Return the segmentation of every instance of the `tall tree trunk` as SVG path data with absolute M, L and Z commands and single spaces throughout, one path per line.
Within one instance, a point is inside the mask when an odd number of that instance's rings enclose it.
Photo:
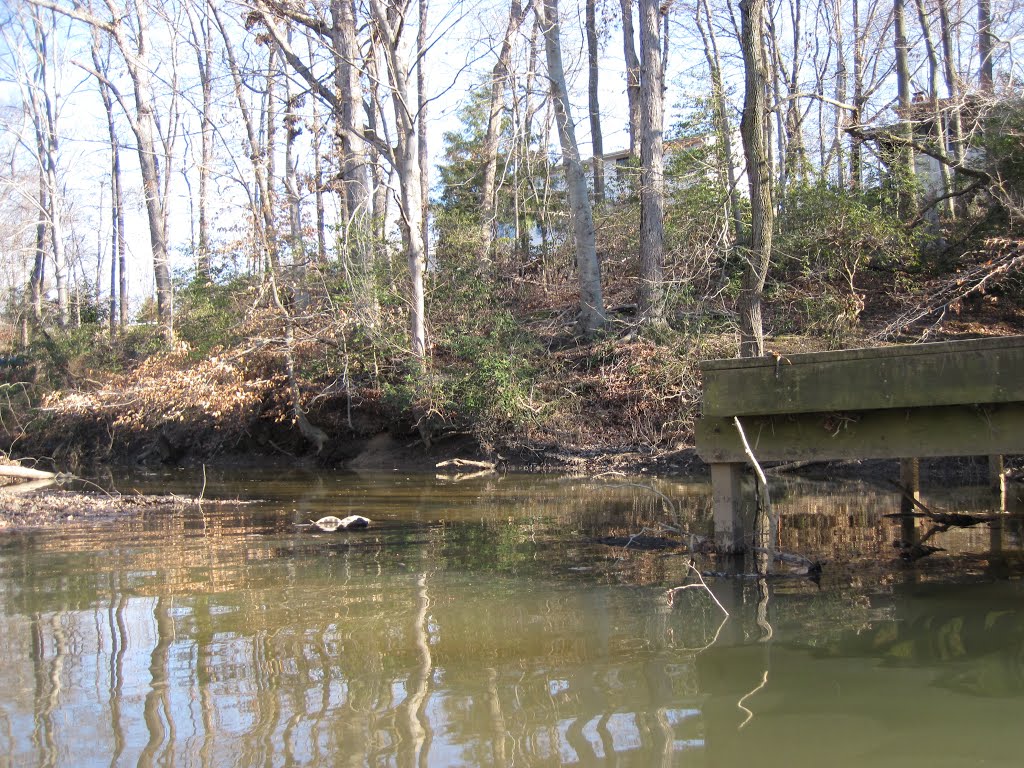
M 928 100 L 932 113 L 934 139 L 942 153 L 947 153 L 947 127 L 945 117 L 938 100 L 939 59 L 930 26 L 924 0 L 915 0 L 918 19 L 925 45 L 928 64 Z M 953 217 L 955 213 L 955 204 L 953 198 L 949 196 L 952 191 L 952 179 L 949 166 L 944 163 L 939 164 L 942 181 L 942 194 L 947 196 L 944 205 L 948 216 Z
M 805 181 L 807 168 L 809 167 L 803 132 L 803 116 L 800 109 L 799 89 L 799 77 L 802 48 L 802 0 L 790 0 L 791 16 L 790 20 L 792 36 L 792 53 L 787 81 L 787 107 L 786 112 L 787 150 L 786 161 L 789 168 L 787 175 L 789 179 L 801 182 Z
M 119 331 L 122 335 L 126 330 L 129 323 L 128 304 L 127 254 L 124 185 L 121 172 L 120 143 L 117 139 L 112 148 L 112 178 L 115 183 L 113 193 L 114 216 L 112 237 L 116 237 L 116 253 L 118 276 L 118 306 L 119 312 L 118 319 Z
M 950 104 L 949 115 L 949 136 L 952 153 L 958 167 L 964 163 L 965 143 L 961 113 L 961 96 L 954 60 L 955 53 L 953 44 L 952 31 L 949 15 L 948 0 L 937 0 L 940 25 L 940 37 L 943 54 L 943 70 L 948 99 Z M 958 201 L 958 205 L 962 205 L 962 201 Z
M 108 320 L 109 334 L 112 340 L 117 334 L 117 320 L 116 316 L 117 306 L 117 268 L 118 264 L 117 255 L 118 240 L 117 231 L 117 209 L 116 192 L 117 181 L 111 176 L 111 255 L 109 279 Z
M 199 169 L 198 230 L 195 257 L 196 276 L 199 280 L 207 281 L 211 279 L 209 191 L 213 159 L 213 73 L 212 24 L 209 13 L 210 0 L 202 0 L 203 13 L 196 19 L 193 14 L 194 8 L 188 3 L 185 8 L 190 24 L 198 74 L 202 95 L 200 119 L 200 137 L 201 143 Z
M 905 0 L 893 0 L 894 18 L 894 37 L 898 99 L 900 114 L 900 133 L 905 145 L 897 150 L 897 178 L 900 215 L 911 218 L 915 210 L 914 191 L 914 181 L 915 177 L 914 156 L 911 146 L 914 137 L 912 119 L 910 114 L 912 102 L 911 89 L 911 77 L 909 65 L 909 47 L 906 30 L 905 7 Z
M 374 230 L 373 237 L 376 242 L 384 243 L 389 214 L 388 210 L 391 197 L 390 190 L 390 181 L 395 168 L 390 164 L 386 174 L 383 166 L 381 150 L 372 144 L 369 149 L 372 154 L 372 180 L 373 190 L 372 203 Z M 391 140 L 383 114 L 380 95 L 380 75 L 378 65 L 377 45 L 372 42 L 366 57 L 366 65 L 369 81 L 369 100 L 368 121 L 372 135 L 383 137 L 387 146 L 391 146 Z
M 629 114 L 629 150 L 631 156 L 637 156 L 640 131 L 640 66 L 635 47 L 635 33 L 633 23 L 633 11 L 632 0 L 620 0 L 620 6 L 622 14 L 622 24 L 625 66 L 626 66 L 627 95 Z
M 711 77 L 715 125 L 721 145 L 721 159 L 728 187 L 728 204 L 734 239 L 741 240 L 745 238 L 735 165 L 733 161 L 732 134 L 722 75 L 721 60 L 712 22 L 712 17 L 707 0 L 701 0 L 700 5 L 695 12 L 696 22 L 702 37 L 705 56 Z
M 166 202 L 161 189 L 161 170 L 159 164 L 159 132 L 156 120 L 156 104 L 151 85 L 146 40 L 148 33 L 148 22 L 144 4 L 140 3 L 136 5 L 137 27 L 135 37 L 135 50 L 125 38 L 118 46 L 124 53 L 135 94 L 136 114 L 132 124 L 137 140 L 138 155 L 149 227 L 157 300 L 157 319 L 165 344 L 170 345 L 174 340 L 173 292 L 169 262 L 169 252 L 166 236 L 167 217 Z
M 853 47 L 854 109 L 850 116 L 851 123 L 857 128 L 861 128 L 863 117 L 863 110 L 866 100 L 864 89 L 864 37 L 860 22 L 859 0 L 851 0 L 852 5 L 853 41 Z M 858 191 L 862 188 L 863 166 L 863 139 L 857 136 L 851 138 L 850 165 L 850 185 L 853 190 Z
M 373 217 L 367 144 L 363 129 L 363 93 L 361 81 L 362 59 L 358 36 L 357 6 L 354 0 L 330 0 L 332 21 L 331 36 L 335 67 L 335 118 L 342 154 L 342 175 L 347 215 L 344 223 L 345 239 L 348 247 L 344 257 L 354 272 L 357 311 L 367 324 L 374 325 L 377 321 L 379 310 L 376 294 L 373 287 L 376 252 L 373 241 Z
M 594 181 L 593 180 L 594 198 L 598 204 L 604 201 L 605 193 L 603 136 L 601 130 L 598 71 L 598 40 L 596 24 L 596 0 L 586 0 L 585 18 L 588 58 L 588 95 Z
M 740 320 L 740 357 L 756 357 L 764 355 L 762 312 L 762 295 L 771 258 L 774 217 L 771 170 L 764 127 L 767 111 L 768 70 L 764 44 L 765 0 L 741 0 L 741 45 L 745 74 L 744 105 L 740 128 L 746 163 L 751 211 L 750 239 L 745 250 L 745 265 L 738 305 Z
M 596 251 L 596 236 L 591 205 L 585 175 L 578 148 L 570 109 L 562 60 L 557 0 L 544 0 L 536 9 L 543 14 L 543 30 L 551 97 L 561 146 L 566 177 L 566 185 L 574 230 L 581 306 L 578 327 L 580 334 L 587 338 L 593 337 L 605 322 L 600 266 Z
M 61 328 L 68 326 L 70 316 L 66 254 L 62 215 L 63 209 L 63 197 L 57 169 L 57 162 L 59 155 L 59 138 L 57 129 L 55 65 L 51 60 L 50 41 L 50 31 L 44 24 L 38 8 L 33 7 L 31 11 L 33 55 L 35 59 L 34 83 L 29 89 L 30 103 L 35 131 L 37 155 L 46 189 L 45 202 L 46 225 L 49 233 L 48 243 L 53 257 L 54 280 L 57 293 L 58 323 Z
M 336 117 L 340 122 L 346 199 L 349 217 L 361 221 L 367 214 L 369 186 L 366 150 L 362 127 L 363 100 L 360 79 L 360 50 L 357 34 L 357 24 L 354 0 L 332 0 L 334 42 L 337 53 L 336 63 L 338 67 L 336 85 L 339 94 L 340 112 Z
M 833 27 L 836 61 L 836 101 L 840 104 L 845 104 L 847 99 L 848 83 L 848 75 L 846 51 L 846 42 L 844 34 L 844 0 L 833 0 Z M 834 143 L 833 149 L 836 159 L 836 184 L 841 190 L 847 186 L 846 170 L 846 161 L 843 145 L 845 133 L 844 129 L 847 121 L 846 110 L 841 107 L 837 106 L 835 110 Z
M 481 187 L 480 214 L 480 244 L 477 256 L 482 261 L 489 260 L 494 231 L 494 222 L 498 150 L 502 121 L 505 109 L 505 92 L 508 81 L 513 39 L 529 11 L 529 4 L 524 8 L 520 0 L 512 0 L 508 22 L 498 57 L 491 74 L 488 120 L 483 146 L 481 151 L 484 165 Z
M 203 37 L 203 47 L 200 59 L 200 71 L 202 91 L 201 160 L 199 179 L 199 197 L 198 270 L 200 278 L 208 281 L 211 277 L 211 249 L 209 203 L 209 186 L 213 160 L 213 122 L 212 109 L 213 58 L 210 23 L 206 18 L 202 23 Z
M 429 192 L 430 182 L 427 127 L 428 100 L 426 94 L 426 75 L 428 0 L 418 0 L 418 27 L 416 51 L 417 93 L 418 153 L 418 161 L 420 168 L 420 179 L 422 208 L 421 221 L 421 233 L 425 263 L 429 263 L 430 257 L 429 232 Z
M 306 285 L 306 272 L 307 262 L 302 227 L 302 215 L 298 176 L 298 160 L 295 146 L 297 138 L 301 133 L 300 118 L 296 111 L 296 97 L 292 95 L 290 80 L 285 78 L 285 102 L 286 110 L 284 119 L 285 137 L 285 148 L 284 189 L 287 202 L 289 229 L 288 236 L 292 277 L 296 307 L 297 311 L 305 311 L 309 303 L 309 296 Z
M 311 105 L 312 116 L 311 139 L 314 168 L 312 182 L 314 197 L 316 224 L 317 252 L 317 263 L 321 265 L 325 264 L 327 256 L 325 207 L 324 202 L 324 182 L 322 148 L 322 140 L 324 127 L 321 118 L 317 100 L 313 99 Z
M 982 91 L 987 93 L 992 91 L 994 85 L 993 36 L 991 30 L 991 0 L 978 0 L 977 12 L 978 16 L 978 40 L 979 66 L 979 85 Z
M 109 317 L 110 334 L 113 338 L 119 328 L 123 332 L 127 324 L 127 281 L 124 273 L 126 257 L 126 244 L 124 238 L 125 219 L 120 157 L 120 141 L 117 133 L 114 110 L 114 100 L 108 85 L 107 73 L 109 68 L 99 55 L 99 33 L 94 28 L 91 52 L 93 65 L 97 75 L 98 85 L 106 116 L 111 158 L 111 255 Z M 120 323 L 115 315 L 118 304 L 120 304 Z M 121 276 L 120 282 L 117 277 L 120 270 Z
M 395 168 L 398 175 L 401 211 L 410 279 L 410 345 L 413 356 L 425 362 L 427 349 L 424 286 L 426 259 L 422 223 L 423 209 L 419 151 L 419 125 L 412 110 L 415 101 L 410 76 L 411 70 L 401 36 L 401 23 L 409 0 L 371 0 L 373 20 L 381 39 L 391 87 L 397 137 L 397 147 L 395 153 Z
M 46 176 L 41 164 L 38 170 L 38 188 L 34 256 L 34 262 L 29 284 L 30 305 L 32 318 L 37 325 L 41 323 L 43 318 L 42 305 L 47 249 L 47 212 L 48 208 Z
M 639 0 L 640 36 L 642 64 L 641 73 L 641 168 L 640 283 L 638 295 L 639 319 L 643 322 L 659 322 L 663 319 L 664 251 L 664 233 L 663 226 L 664 204 L 663 141 L 663 77 L 660 37 L 660 5 L 658 0 Z
M 275 267 L 278 261 L 276 251 L 277 242 L 272 201 L 270 169 L 267 156 L 269 148 L 260 142 L 257 127 L 245 95 L 246 88 L 230 37 L 215 6 L 211 5 L 213 16 L 223 39 L 225 57 L 232 83 L 237 106 L 242 119 L 255 186 L 250 198 L 250 206 L 258 249 L 267 263 Z
M 266 268 L 275 280 L 280 280 L 280 257 L 276 214 L 277 208 L 277 175 L 276 171 L 277 145 L 277 85 L 280 74 L 276 49 L 270 47 L 263 91 L 263 107 L 261 119 L 264 130 L 261 153 L 265 169 L 265 183 L 259 186 L 260 204 L 265 213 L 266 228 L 263 233 L 267 242 L 265 252 L 267 259 Z

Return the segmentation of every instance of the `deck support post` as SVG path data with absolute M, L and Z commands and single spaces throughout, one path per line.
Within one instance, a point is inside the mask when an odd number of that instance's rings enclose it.
M 998 454 L 994 454 L 988 456 L 989 480 L 989 485 L 996 504 L 997 511 L 1001 512 L 1005 512 L 1007 508 L 1007 493 L 1004 460 L 1002 455 Z
M 721 551 L 731 553 L 743 551 L 743 540 L 741 477 L 743 463 L 710 463 L 712 485 L 715 546 Z
M 911 515 L 916 511 L 915 501 L 920 501 L 920 460 L 916 458 L 905 458 L 900 460 L 900 483 L 904 491 L 900 503 L 900 510 L 903 516 L 901 520 L 901 537 L 906 541 L 914 544 L 919 541 L 919 532 L 916 518 Z

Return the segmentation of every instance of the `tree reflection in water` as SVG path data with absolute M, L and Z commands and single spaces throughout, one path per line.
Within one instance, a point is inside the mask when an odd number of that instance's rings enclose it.
M 776 573 L 709 578 L 707 585 L 730 618 L 700 589 L 685 590 L 668 605 L 665 588 L 682 583 L 691 562 L 678 551 L 625 552 L 593 543 L 598 536 L 625 534 L 662 520 L 683 531 L 703 532 L 709 523 L 707 487 L 662 481 L 653 494 L 641 483 L 529 478 L 485 479 L 463 488 L 428 480 L 306 482 L 287 501 L 187 514 L 7 539 L 0 552 L 0 751 L 17 765 L 163 764 L 442 765 L 600 764 L 735 764 L 758 755 L 787 755 L 795 765 L 825 758 L 816 745 L 827 737 L 833 764 L 855 764 L 867 741 L 881 748 L 920 717 L 968 723 L 972 754 L 1001 759 L 1024 691 L 1024 610 L 1017 581 L 951 586 L 932 573 L 866 566 L 888 556 L 895 494 L 864 491 L 838 496 L 784 486 L 772 493 L 781 512 L 780 548 L 826 556 L 832 565 L 821 585 Z M 326 513 L 357 512 L 355 499 L 379 526 L 352 534 L 297 533 L 293 524 Z M 949 743 L 964 727 L 915 742 L 934 756 L 966 747 Z M 966 550 L 990 542 L 984 530 L 952 544 Z M 1001 557 L 1019 560 L 1019 541 L 1003 537 Z M 795 719 L 816 725 L 798 738 L 790 725 Z M 723 568 L 698 557 L 700 569 Z M 665 497 L 675 501 L 666 521 Z

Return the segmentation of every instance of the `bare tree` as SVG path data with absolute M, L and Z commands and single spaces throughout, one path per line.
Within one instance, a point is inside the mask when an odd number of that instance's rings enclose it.
M 740 332 L 740 357 L 756 357 L 764 355 L 763 325 L 761 308 L 763 291 L 771 258 L 774 217 L 771 170 L 764 127 L 767 110 L 768 68 L 764 44 L 765 0 L 741 0 L 741 46 L 745 71 L 744 105 L 740 129 L 744 150 L 750 197 L 751 219 L 749 241 L 743 249 L 746 261 L 739 298 Z
M 213 102 L 214 54 L 212 44 L 212 24 L 208 11 L 210 0 L 184 3 L 190 26 L 190 43 L 195 53 L 197 70 L 202 94 L 200 116 L 200 137 L 201 141 L 199 166 L 198 237 L 195 256 L 197 276 L 203 280 L 209 280 L 211 271 L 210 251 L 211 247 L 209 201 L 209 191 L 213 160 Z
M 849 74 L 847 66 L 846 45 L 844 22 L 844 0 L 833 0 L 832 11 L 832 29 L 836 63 L 835 68 L 835 96 L 837 103 L 844 104 L 847 100 Z M 836 183 L 841 188 L 846 187 L 846 160 L 844 156 L 843 143 L 845 138 L 844 127 L 848 118 L 845 110 L 836 107 L 835 114 L 833 148 L 836 160 Z
M 428 102 L 426 88 L 427 79 L 426 75 L 428 31 L 428 0 L 418 0 L 418 26 L 416 42 L 417 55 L 415 64 L 417 77 L 417 118 L 419 139 L 418 152 L 418 160 L 420 168 L 420 191 L 422 204 L 421 227 L 425 262 L 429 262 L 429 197 L 430 179 L 428 154 L 427 116 Z
M 297 309 L 304 310 L 308 303 L 308 295 L 305 286 L 307 259 L 305 251 L 302 222 L 302 199 L 299 187 L 298 158 L 296 142 L 302 131 L 302 124 L 297 111 L 303 99 L 301 95 L 293 95 L 291 80 L 285 78 L 285 105 L 284 126 L 286 134 L 283 181 L 288 214 L 288 236 L 291 268 Z
M 983 92 L 992 92 L 994 81 L 993 43 L 991 0 L 977 0 L 978 28 L 979 82 L 980 87 Z
M 393 157 L 400 188 L 400 203 L 410 280 L 410 347 L 415 357 L 425 360 L 427 350 L 424 281 L 426 254 L 423 236 L 423 210 L 420 160 L 419 156 L 420 128 L 415 111 L 416 102 L 411 84 L 411 63 L 402 37 L 405 15 L 412 0 L 370 0 L 372 20 L 382 46 L 389 81 L 397 135 L 397 144 Z
M 948 0 L 937 0 L 940 26 L 940 37 L 943 56 L 943 69 L 947 98 L 950 104 L 949 119 L 950 142 L 952 153 L 958 167 L 963 165 L 965 151 L 964 144 L 964 135 L 961 112 L 961 97 L 958 77 L 955 70 L 955 56 L 949 12 Z
M 99 31 L 93 28 L 91 56 L 106 117 L 111 160 L 111 256 L 109 314 L 109 325 L 111 336 L 115 335 L 118 327 L 123 334 L 128 322 L 127 291 L 127 250 L 125 236 L 125 209 L 124 188 L 121 170 L 121 153 L 120 141 L 115 120 L 114 99 L 109 87 L 109 59 L 101 57 L 101 40 Z
M 149 58 L 149 9 L 143 0 L 130 0 L 123 6 L 118 6 L 114 0 L 102 0 L 108 16 L 102 18 L 96 10 L 77 5 L 70 7 L 59 5 L 49 0 L 28 0 L 33 4 L 83 22 L 109 36 L 120 53 L 133 86 L 134 100 L 130 105 L 113 83 L 108 85 L 123 109 L 135 136 L 148 221 L 157 297 L 157 318 L 165 343 L 169 345 L 174 340 L 173 299 L 167 236 L 167 199 L 171 141 L 169 136 L 163 136 L 159 125 L 157 104 L 152 84 L 152 74 Z
M 640 144 L 641 166 L 640 282 L 638 296 L 639 316 L 642 322 L 656 323 L 663 319 L 664 247 L 664 197 L 663 130 L 664 115 L 663 98 L 664 79 L 660 32 L 661 24 L 660 3 L 656 0 L 639 0 L 640 36 L 642 65 L 641 72 L 641 140 Z
M 52 257 L 54 282 L 57 294 L 57 322 L 63 328 L 69 323 L 70 307 L 68 287 L 68 263 L 64 225 L 63 187 L 59 169 L 60 141 L 58 130 L 58 101 L 53 43 L 56 23 L 53 14 L 43 14 L 40 8 L 30 5 L 25 7 L 23 15 L 12 17 L 11 33 L 21 32 L 22 41 L 18 41 L 5 29 L 2 33 L 6 46 L 14 55 L 15 75 L 22 99 L 32 124 L 35 159 L 38 169 L 39 188 L 37 198 L 37 259 L 42 258 L 35 271 L 39 278 L 31 283 L 33 315 L 38 320 L 42 318 L 42 277 L 45 271 L 46 251 Z
M 911 215 L 914 209 L 914 195 L 912 184 L 915 173 L 913 152 L 911 145 L 913 138 L 913 128 L 910 114 L 912 98 L 911 93 L 911 78 L 909 62 L 909 46 L 907 36 L 905 13 L 905 0 L 893 0 L 894 37 L 898 101 L 900 113 L 900 130 L 904 145 L 897 150 L 898 185 L 899 207 L 903 215 Z
M 852 29 L 853 43 L 853 73 L 854 89 L 853 104 L 854 108 L 850 116 L 850 123 L 859 129 L 863 119 L 863 112 L 865 100 L 864 93 L 864 45 L 860 11 L 860 0 L 851 0 Z M 862 185 L 863 157 L 863 141 L 857 137 L 852 137 L 850 155 L 850 185 L 855 190 L 860 190 Z
M 314 197 L 317 247 L 316 260 L 319 264 L 323 264 L 327 258 L 326 229 L 326 222 L 324 198 L 324 186 L 323 153 L 322 146 L 324 127 L 319 108 L 318 99 L 311 99 L 311 122 L 310 127 L 313 170 L 310 182 Z M 308 42 L 312 47 L 312 39 L 307 37 Z
M 601 130 L 599 88 L 598 47 L 598 38 L 596 22 L 596 0 L 585 0 L 585 23 L 588 59 L 588 96 L 594 181 L 593 185 L 595 202 L 604 202 L 605 193 L 603 136 Z
M 711 79 L 714 116 L 714 121 L 722 151 L 725 169 L 725 177 L 728 188 L 728 198 L 734 238 L 740 241 L 745 236 L 742 219 L 738 182 L 733 158 L 732 131 L 722 72 L 722 64 L 708 0 L 701 0 L 695 11 L 695 21 L 702 38 L 703 48 Z
M 502 121 L 505 110 L 505 94 L 508 87 L 509 73 L 514 38 L 529 11 L 529 5 L 523 6 L 520 0 L 511 0 L 511 4 L 508 21 L 498 56 L 491 73 L 489 106 L 487 126 L 482 149 L 483 167 L 480 207 L 480 245 L 477 257 L 482 261 L 489 259 L 494 230 L 494 221 L 498 150 Z
M 934 138 L 942 152 L 946 152 L 948 143 L 946 139 L 947 131 L 946 121 L 938 99 L 939 58 L 928 18 L 928 13 L 923 0 L 914 0 L 923 41 L 925 45 L 928 65 L 928 87 L 927 98 L 931 112 L 932 130 Z M 939 163 L 942 182 L 942 195 L 945 200 L 947 213 L 950 217 L 956 213 L 952 192 L 952 175 L 948 165 Z
M 631 156 L 636 156 L 640 132 L 640 66 L 635 47 L 635 33 L 633 25 L 633 11 L 632 0 L 620 0 L 620 5 L 622 16 L 623 47 L 626 70 L 627 94 L 629 113 L 629 133 L 630 141 L 629 150 Z
M 262 26 L 293 72 L 305 82 L 313 96 L 330 107 L 341 152 L 340 190 L 343 195 L 343 232 L 347 246 L 343 253 L 356 296 L 356 307 L 371 326 L 376 321 L 376 301 L 372 285 L 375 250 L 370 242 L 371 205 L 367 145 L 370 140 L 384 156 L 391 158 L 391 147 L 380 137 L 366 135 L 363 118 L 362 59 L 357 32 L 355 0 L 330 0 L 326 7 L 313 6 L 311 15 L 302 6 L 255 0 L 249 19 L 250 25 Z M 314 46 L 308 44 L 309 58 L 303 59 L 292 45 L 285 23 L 299 24 L 316 37 L 329 53 L 333 66 L 333 88 L 325 84 L 318 75 Z
M 543 16 L 542 21 L 551 98 L 561 146 L 568 198 L 574 230 L 578 276 L 580 291 L 580 312 L 577 329 L 585 337 L 592 337 L 606 323 L 600 269 L 596 251 L 596 235 L 588 189 L 575 135 L 575 126 L 572 120 L 562 60 L 557 0 L 543 0 L 537 7 L 538 16 Z

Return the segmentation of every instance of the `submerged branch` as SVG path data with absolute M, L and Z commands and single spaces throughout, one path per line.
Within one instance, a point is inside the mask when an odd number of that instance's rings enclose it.
M 706 583 L 702 575 L 691 560 L 688 564 L 688 569 L 698 578 L 698 583 L 694 583 L 686 584 L 668 589 L 666 594 L 670 605 L 674 604 L 675 593 L 690 589 L 704 589 L 714 602 L 727 618 L 729 613 Z

